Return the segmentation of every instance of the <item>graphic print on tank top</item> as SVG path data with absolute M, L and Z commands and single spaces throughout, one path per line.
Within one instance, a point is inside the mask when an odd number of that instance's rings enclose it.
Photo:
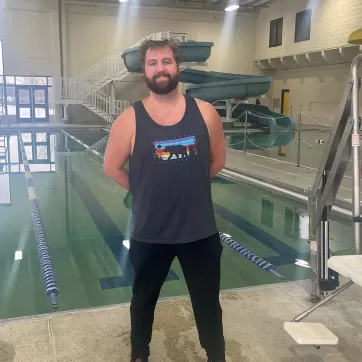
M 153 142 L 154 152 L 154 158 L 160 163 L 183 161 L 188 160 L 197 156 L 197 143 L 195 135 L 190 135 L 172 139 L 161 139 Z

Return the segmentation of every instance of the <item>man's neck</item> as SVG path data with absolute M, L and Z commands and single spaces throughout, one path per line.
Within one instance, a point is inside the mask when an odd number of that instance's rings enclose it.
M 159 104 L 176 104 L 182 96 L 182 95 L 178 88 L 167 94 L 162 95 L 151 92 L 150 91 L 149 101 Z

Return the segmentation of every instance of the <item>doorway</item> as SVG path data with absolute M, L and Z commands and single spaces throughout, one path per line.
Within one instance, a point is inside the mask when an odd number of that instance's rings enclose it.
M 19 85 L 15 87 L 16 107 L 16 116 L 17 122 L 27 122 L 31 123 L 44 122 L 49 122 L 49 115 L 48 92 L 48 87 L 41 85 Z
M 290 99 L 290 93 L 289 89 L 286 89 L 282 90 L 282 102 L 281 106 L 282 114 L 285 115 L 289 115 Z

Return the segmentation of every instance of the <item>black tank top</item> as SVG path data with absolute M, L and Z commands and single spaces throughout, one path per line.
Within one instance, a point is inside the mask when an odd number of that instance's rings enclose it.
M 209 135 L 207 127 L 196 102 L 191 96 L 185 95 L 186 111 L 181 121 L 171 126 L 163 126 L 158 124 L 150 117 L 141 100 L 133 104 L 136 118 L 136 135 L 134 149 L 129 161 L 129 177 L 130 191 L 132 195 L 132 215 L 130 237 L 136 241 L 155 243 L 185 243 L 200 240 L 217 233 L 216 225 L 211 195 Z

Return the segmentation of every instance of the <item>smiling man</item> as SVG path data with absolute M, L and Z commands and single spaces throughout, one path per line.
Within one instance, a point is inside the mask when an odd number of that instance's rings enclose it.
M 222 311 L 219 301 L 220 279 L 220 263 L 222 248 L 216 224 L 211 195 L 211 179 L 224 167 L 226 155 L 222 123 L 218 114 L 211 104 L 180 93 L 178 86 L 180 74 L 180 54 L 178 43 L 173 40 L 166 39 L 161 41 L 148 40 L 141 45 L 140 53 L 146 83 L 150 91 L 149 96 L 126 109 L 113 124 L 104 160 L 104 170 L 107 176 L 132 193 L 132 211 L 130 257 L 135 273 L 131 306 L 131 361 L 140 362 L 148 361 L 155 307 L 163 284 L 173 261 L 177 257 L 181 265 L 190 295 L 201 345 L 206 350 L 208 361 L 217 362 L 225 361 L 225 347 L 222 322 Z M 129 159 L 129 174 L 124 167 Z

